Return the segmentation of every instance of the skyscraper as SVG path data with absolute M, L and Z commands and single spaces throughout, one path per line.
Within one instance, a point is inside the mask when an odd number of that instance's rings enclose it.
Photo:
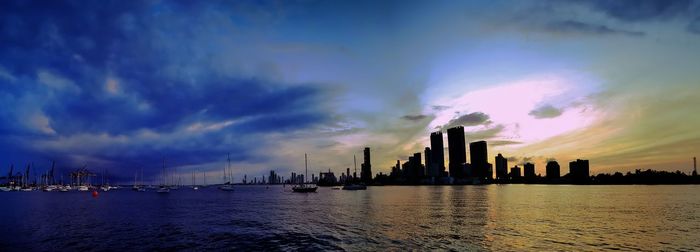
M 414 153 L 413 157 L 414 165 L 414 170 L 413 170 L 415 174 L 414 175 L 415 178 L 420 178 L 424 176 L 425 172 L 422 163 L 421 153 L 419 152 L 415 153 Z
M 500 180 L 507 179 L 508 177 L 508 162 L 506 158 L 504 157 L 499 153 L 495 158 L 496 172 L 496 178 Z
M 435 163 L 437 172 L 437 177 L 442 177 L 445 173 L 445 161 L 444 152 L 443 135 L 441 131 L 431 132 L 430 138 L 431 146 L 431 162 Z
M 464 178 L 463 169 L 466 162 L 466 153 L 465 138 L 464 129 L 461 125 L 447 130 L 448 138 L 448 144 L 449 166 L 449 175 L 454 178 Z
M 560 167 L 557 161 L 549 161 L 546 166 L 546 177 L 549 179 L 556 179 L 560 178 Z
M 536 177 L 535 170 L 535 165 L 529 162 L 524 164 L 524 177 L 528 179 L 531 179 Z
M 370 184 L 372 181 L 372 175 L 370 157 L 370 149 L 369 147 L 365 147 L 364 152 L 364 161 L 361 168 L 361 180 L 366 184 Z
M 432 159 L 432 151 L 430 147 L 425 147 L 424 153 L 425 159 L 425 171 L 427 176 L 430 177 L 437 177 L 437 166 Z
M 487 145 L 486 141 L 479 141 L 475 142 L 469 143 L 471 164 L 474 172 L 474 176 L 480 179 L 484 179 L 489 180 L 492 178 L 492 174 L 488 174 L 489 167 L 488 166 Z

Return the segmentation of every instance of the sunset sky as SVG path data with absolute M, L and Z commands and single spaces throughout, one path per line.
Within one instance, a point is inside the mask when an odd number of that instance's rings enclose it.
M 88 169 L 105 170 L 128 182 L 138 168 L 145 168 L 147 178 L 158 174 L 163 157 L 170 168 L 183 174 L 206 170 L 212 182 L 217 182 L 230 152 L 236 178 L 260 176 L 274 170 L 283 175 L 304 170 L 304 152 L 309 154 L 310 172 L 331 169 L 338 174 L 353 163 L 353 154 L 360 159 L 364 146 L 372 147 L 373 172 L 390 172 L 390 166 L 429 145 L 430 132 L 460 124 L 465 127 L 468 142 L 488 140 L 490 163 L 499 152 L 511 159 L 511 165 L 529 161 L 536 163 L 538 173 L 544 174 L 544 161 L 556 158 L 562 165 L 562 174 L 568 172 L 568 161 L 578 158 L 590 159 L 592 173 L 647 169 L 692 171 L 692 160 L 700 148 L 700 2 L 664 0 L 614 1 L 406 1 L 0 1 L 0 173 L 33 162 L 39 172 L 47 169 L 53 159 L 63 171 L 87 165 Z

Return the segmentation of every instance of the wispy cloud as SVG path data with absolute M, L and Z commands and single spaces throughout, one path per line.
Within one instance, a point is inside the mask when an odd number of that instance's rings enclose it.
M 566 20 L 564 21 L 553 21 L 548 23 L 545 27 L 548 31 L 557 33 L 566 34 L 575 34 L 606 35 L 620 35 L 636 37 L 640 37 L 645 36 L 645 32 L 635 31 L 631 31 L 620 29 L 616 29 L 609 27 L 605 25 L 598 24 L 594 24 L 571 20 Z

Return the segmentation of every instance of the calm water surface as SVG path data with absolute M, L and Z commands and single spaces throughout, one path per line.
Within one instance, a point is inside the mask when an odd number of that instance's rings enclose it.
M 700 186 L 611 186 L 489 185 L 485 186 L 397 186 L 371 187 L 364 191 L 345 191 L 320 188 L 317 194 L 297 194 L 290 192 L 291 187 L 240 186 L 236 192 L 223 192 L 212 188 L 196 191 L 183 188 L 162 196 L 154 191 L 139 193 L 126 189 L 101 193 L 96 199 L 84 192 L 0 192 L 0 251 L 53 250 L 110 250 L 114 251 L 153 250 L 389 250 L 417 249 L 422 250 L 597 250 L 604 249 L 637 250 L 699 250 L 700 243 Z

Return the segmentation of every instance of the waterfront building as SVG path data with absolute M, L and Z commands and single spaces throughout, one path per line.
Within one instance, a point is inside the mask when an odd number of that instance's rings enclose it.
M 556 179 L 560 178 L 560 166 L 557 161 L 548 161 L 546 167 L 546 175 L 547 179 Z
M 502 156 L 503 155 L 499 153 L 495 158 L 496 172 L 496 179 L 501 180 L 507 180 L 508 178 L 508 162 L 506 158 Z
M 449 176 L 457 179 L 465 177 L 464 171 L 465 169 L 464 165 L 466 162 L 466 153 L 465 138 L 464 129 L 461 125 L 447 130 L 448 138 L 449 171 Z
M 474 176 L 481 180 L 488 180 L 492 179 L 492 175 L 489 173 L 487 149 L 487 141 L 477 141 L 469 144 L 469 150 L 471 162 L 472 167 Z
M 519 179 L 521 176 L 521 168 L 516 165 L 517 166 L 512 167 L 511 170 L 510 177 L 514 179 Z
M 524 177 L 527 179 L 532 179 L 536 177 L 535 170 L 535 165 L 529 162 L 524 164 Z
M 367 184 L 371 184 L 372 180 L 372 175 L 370 157 L 370 148 L 365 146 L 364 151 L 364 161 L 361 166 L 361 179 L 363 183 Z
M 435 164 L 435 167 L 438 177 L 442 177 L 446 176 L 445 165 L 444 146 L 443 139 L 443 135 L 441 131 L 432 132 L 430 136 L 431 150 L 431 162 Z
M 569 169 L 570 167 L 569 175 L 574 182 L 586 182 L 590 179 L 589 170 L 589 160 L 584 160 L 578 159 L 569 163 Z
M 430 147 L 425 147 L 424 151 L 425 161 L 425 170 L 426 176 L 431 177 L 438 177 L 438 172 L 437 165 L 432 159 L 432 151 Z

